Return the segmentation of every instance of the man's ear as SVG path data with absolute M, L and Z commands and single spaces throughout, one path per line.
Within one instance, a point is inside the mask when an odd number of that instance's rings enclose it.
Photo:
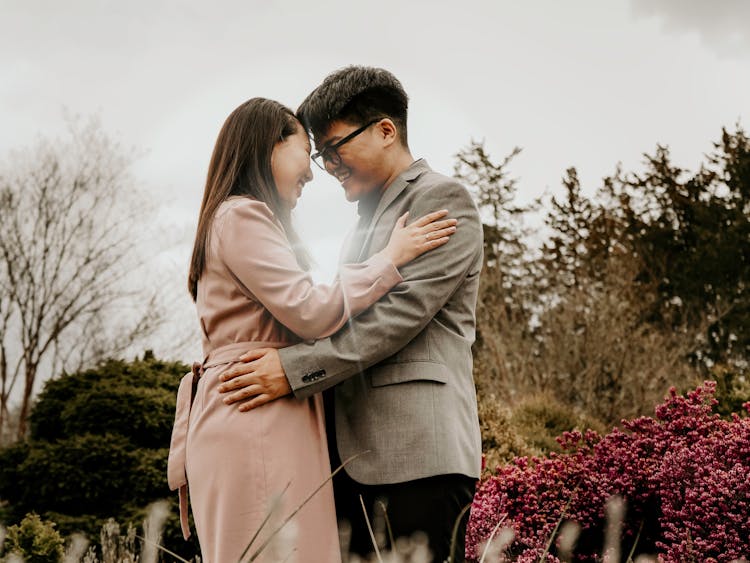
M 398 129 L 394 122 L 389 118 L 383 118 L 377 125 L 377 129 L 384 141 L 384 147 L 389 146 L 398 140 Z

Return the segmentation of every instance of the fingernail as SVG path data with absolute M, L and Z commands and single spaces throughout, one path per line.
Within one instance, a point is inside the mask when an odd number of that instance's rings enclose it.
M 230 399 L 227 398 L 223 399 L 224 404 L 229 404 L 229 400 Z

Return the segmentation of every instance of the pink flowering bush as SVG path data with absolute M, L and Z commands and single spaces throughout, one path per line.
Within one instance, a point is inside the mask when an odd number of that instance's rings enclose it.
M 625 500 L 626 508 L 619 544 L 622 556 L 644 554 L 657 555 L 662 562 L 728 562 L 750 556 L 750 418 L 734 415 L 727 421 L 714 412 L 716 383 L 707 382 L 683 397 L 670 389 L 670 395 L 655 411 L 655 416 L 622 421 L 622 427 L 602 437 L 593 431 L 565 433 L 559 440 L 564 452 L 545 457 L 517 458 L 511 463 L 497 468 L 496 473 L 482 482 L 475 497 L 467 532 L 467 559 L 478 562 L 484 545 L 501 520 L 503 527 L 512 527 L 515 538 L 503 557 L 520 562 L 537 562 L 550 544 L 547 561 L 558 561 L 555 532 L 562 521 L 575 521 L 581 528 L 573 556 L 573 561 L 603 561 L 605 526 L 605 504 L 610 497 L 619 496 Z

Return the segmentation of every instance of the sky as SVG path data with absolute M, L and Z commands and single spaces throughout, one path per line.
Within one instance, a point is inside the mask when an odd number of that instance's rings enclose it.
M 498 162 L 518 145 L 523 151 L 509 167 L 518 184 L 520 203 L 559 190 L 565 169 L 576 166 L 585 191 L 591 194 L 620 161 L 626 170 L 638 169 L 644 152 L 653 151 L 657 143 L 669 145 L 677 164 L 694 169 L 724 128 L 740 122 L 747 128 L 750 111 L 750 2 L 743 0 L 534 0 L 523 2 L 503 0 L 384 0 L 375 4 L 336 0 L 301 1 L 91 0 L 0 0 L 0 158 L 41 138 L 62 135 L 68 115 L 99 116 L 105 131 L 140 153 L 132 169 L 138 183 L 156 201 L 158 225 L 166 235 L 152 245 L 149 259 L 162 266 L 159 283 L 175 285 L 175 319 L 190 319 L 194 315 L 184 282 L 209 157 L 222 121 L 238 105 L 252 96 L 275 98 L 293 108 L 330 72 L 352 63 L 388 68 L 401 80 L 410 97 L 409 138 L 413 156 L 426 158 L 435 170 L 451 174 L 455 153 L 474 139 L 483 141 Z M 334 274 L 339 245 L 356 218 L 355 207 L 345 201 L 339 184 L 314 167 L 315 180 L 307 185 L 294 216 L 319 265 L 315 278 L 327 282 Z M 197 344 L 187 355 L 200 353 Z

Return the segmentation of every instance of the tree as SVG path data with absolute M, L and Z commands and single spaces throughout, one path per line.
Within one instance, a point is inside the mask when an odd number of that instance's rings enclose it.
M 626 249 L 617 241 L 623 228 L 605 204 L 585 196 L 582 192 L 576 168 L 569 168 L 562 180 L 564 191 L 563 197 L 551 197 L 550 206 L 546 213 L 545 222 L 550 229 L 550 234 L 544 242 L 541 264 L 550 287 L 555 286 L 557 290 L 564 291 L 568 288 L 581 288 L 601 280 L 606 270 L 606 264 L 612 258 L 626 254 Z
M 39 380 L 64 370 L 73 371 L 93 364 L 104 357 L 117 356 L 152 333 L 160 317 L 154 293 L 128 287 L 127 277 L 139 264 L 136 250 L 146 208 L 134 187 L 128 171 L 133 157 L 102 132 L 99 122 L 94 119 L 85 124 L 73 123 L 66 141 L 40 141 L 36 147 L 15 153 L 0 171 L 0 437 L 8 426 L 12 392 L 21 382 L 20 401 L 16 437 L 25 436 L 33 392 Z
M 707 318 L 709 322 L 704 332 L 704 343 L 696 349 L 696 359 L 706 358 L 709 365 L 715 362 L 727 362 L 746 367 L 750 349 L 750 172 L 750 139 L 738 125 L 734 133 L 723 129 L 721 138 L 698 171 L 693 173 L 673 165 L 668 147 L 659 145 L 653 155 L 646 155 L 646 167 L 642 173 L 617 174 L 607 180 L 602 194 L 617 204 L 611 208 L 623 227 L 621 243 L 644 262 L 641 279 L 657 284 L 661 298 L 654 315 L 668 326 L 674 321 L 699 326 Z M 670 310 L 680 310 L 680 315 L 661 320 L 661 311 Z
M 507 401 L 529 392 L 547 391 L 571 405 L 607 422 L 641 414 L 673 384 L 684 390 L 699 378 L 713 375 L 706 368 L 719 361 L 740 377 L 746 372 L 750 340 L 749 325 L 750 239 L 750 142 L 740 127 L 734 134 L 724 131 L 707 162 L 694 174 L 672 165 L 667 147 L 658 146 L 655 155 L 647 155 L 643 172 L 624 173 L 619 166 L 592 198 L 583 193 L 575 168 L 568 169 L 563 179 L 564 194 L 551 199 L 544 216 L 545 227 L 533 241 L 522 223 L 527 211 L 515 205 L 515 183 L 506 170 L 516 151 L 499 164 L 494 164 L 481 143 L 473 143 L 457 155 L 456 176 L 472 186 L 485 223 L 485 261 L 478 300 L 475 375 L 481 398 L 490 392 Z
M 511 162 L 522 150 L 516 146 L 508 156 L 499 163 L 493 162 L 482 142 L 473 141 L 456 154 L 454 176 L 466 184 L 477 202 L 483 222 L 484 245 L 483 250 L 483 266 L 480 284 L 477 311 L 477 336 L 474 348 L 475 358 L 475 374 L 478 386 L 484 391 L 491 392 L 492 381 L 508 381 L 512 376 L 506 368 L 507 342 L 497 337 L 510 327 L 529 327 L 533 313 L 529 292 L 533 283 L 533 276 L 528 269 L 534 265 L 529 259 L 528 233 L 523 224 L 523 217 L 530 209 L 516 205 L 516 179 L 509 175 L 508 168 Z

